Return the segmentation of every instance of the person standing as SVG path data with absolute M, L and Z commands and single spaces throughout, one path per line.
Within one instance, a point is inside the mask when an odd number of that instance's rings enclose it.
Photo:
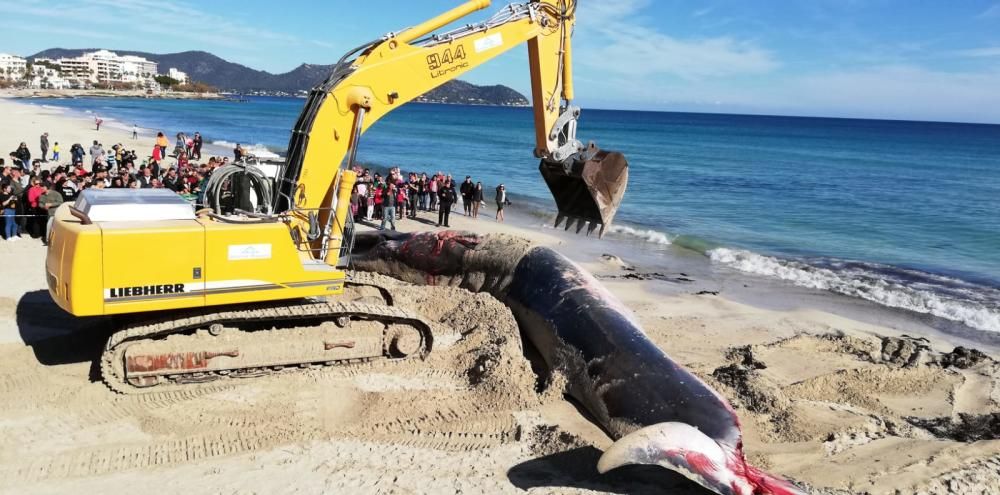
M 176 136 L 175 146 L 174 151 L 175 157 L 180 157 L 181 155 L 186 153 L 186 143 L 187 139 L 185 134 L 183 132 L 179 132 Z
M 481 182 L 477 182 L 473 190 L 472 197 L 472 215 L 473 219 L 478 218 L 478 214 L 480 206 L 484 199 L 484 194 Z
M 40 178 L 34 176 L 31 180 L 31 185 L 27 192 L 27 197 L 29 209 L 28 212 L 30 216 L 28 224 L 28 232 L 31 237 L 36 238 L 44 236 L 40 231 L 44 223 L 38 219 L 44 214 L 40 204 L 41 196 L 47 191 Z
M 437 226 L 442 226 L 450 228 L 449 221 L 450 211 L 453 204 L 457 199 L 456 192 L 452 183 L 450 180 L 446 180 L 442 185 L 438 193 L 439 213 Z
M 60 158 L 60 147 L 58 142 L 55 142 L 52 149 L 53 153 L 52 157 L 54 162 L 58 162 Z
M 0 210 L 2 210 L 4 221 L 4 236 L 7 241 L 12 242 L 19 240 L 18 230 L 18 226 L 16 222 L 16 214 L 18 198 L 13 191 L 13 187 L 11 183 L 5 183 L 0 191 Z
M 47 220 L 43 237 L 43 244 L 48 244 L 54 218 L 57 209 L 64 201 L 62 193 L 56 188 L 50 188 L 47 183 L 42 186 L 46 189 L 39 200 L 39 204 L 42 209 L 46 210 L 47 214 Z
M 496 199 L 497 207 L 496 220 L 499 224 L 504 222 L 504 206 L 508 204 L 507 193 L 504 184 L 500 184 L 496 190 Z
M 430 199 L 429 211 L 433 211 L 437 209 L 439 197 L 438 196 L 440 184 L 439 179 L 439 174 L 435 174 L 437 175 L 432 176 L 428 184 L 428 188 Z
M 395 217 L 395 207 L 397 203 L 397 193 L 396 184 L 390 181 L 387 184 L 384 190 L 382 202 L 382 218 L 379 230 L 384 230 L 387 219 L 389 222 L 392 230 L 396 230 Z
M 473 191 L 475 187 L 470 175 L 466 177 L 460 187 L 460 191 L 463 203 L 464 212 L 466 216 L 471 216 L 472 212 L 472 206 L 471 204 Z
M 428 179 L 426 173 L 421 173 L 418 183 L 419 193 L 419 206 L 421 210 L 425 211 L 429 211 L 429 198 Z
M 92 164 L 92 171 L 98 163 L 103 163 L 105 152 L 103 148 L 96 139 L 94 140 L 92 146 L 89 151 L 91 156 Z
M 14 151 L 10 153 L 10 157 L 12 158 L 15 165 L 19 165 L 23 172 L 30 172 L 31 160 L 31 154 L 25 142 L 21 142 L 18 148 Z
M 103 122 L 104 121 L 100 118 L 96 116 L 95 117 L 96 132 L 100 130 L 100 127 Z
M 203 143 L 203 139 L 199 132 L 195 132 L 193 140 L 193 158 L 201 161 L 201 151 Z
M 418 205 L 420 201 L 420 189 L 419 180 L 415 173 L 410 173 L 408 182 L 407 183 L 407 190 L 409 202 L 410 219 L 416 219 L 417 215 Z
M 10 183 L 12 189 L 12 193 L 17 199 L 15 206 L 15 215 L 17 215 L 15 222 L 17 226 L 16 236 L 27 232 L 27 221 L 28 205 L 26 199 L 27 182 L 24 180 L 29 178 L 22 170 L 16 168 L 11 168 Z
M 132 139 L 137 141 L 138 137 L 137 125 L 133 124 L 132 135 Z
M 398 220 L 402 220 L 406 215 L 406 208 L 407 204 L 406 197 L 406 184 L 400 177 L 398 173 L 392 177 L 395 179 L 392 181 L 396 186 L 396 211 L 399 215 Z
M 158 132 L 155 145 L 160 148 L 160 157 L 166 157 L 167 152 L 167 148 L 169 144 L 168 140 L 163 132 Z
M 363 176 L 355 185 L 357 193 L 357 207 L 355 217 L 355 221 L 360 222 L 362 219 L 369 218 L 368 207 L 369 185 Z
M 43 162 L 47 162 L 49 160 L 47 159 L 49 147 L 48 132 L 42 134 L 40 138 L 41 158 Z

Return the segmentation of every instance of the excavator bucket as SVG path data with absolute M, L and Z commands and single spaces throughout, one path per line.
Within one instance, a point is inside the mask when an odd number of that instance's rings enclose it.
M 590 158 L 574 162 L 568 172 L 562 163 L 549 162 L 543 159 L 540 165 L 540 171 L 554 198 L 558 209 L 556 228 L 565 220 L 565 229 L 569 230 L 575 223 L 577 234 L 587 227 L 587 236 L 599 227 L 599 236 L 602 237 L 615 216 L 625 191 L 628 177 L 628 162 L 622 153 L 591 148 L 584 156 Z

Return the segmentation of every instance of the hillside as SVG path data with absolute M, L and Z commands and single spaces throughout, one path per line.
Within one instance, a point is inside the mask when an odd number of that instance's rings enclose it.
M 244 92 L 278 92 L 293 93 L 308 90 L 326 78 L 332 69 L 332 65 L 303 64 L 286 73 L 275 74 L 250 68 L 202 51 L 192 51 L 168 54 L 160 54 L 123 50 L 112 50 L 121 55 L 135 55 L 157 62 L 163 72 L 171 66 L 185 72 L 192 80 L 203 82 L 227 91 Z M 459 103 L 516 106 L 529 105 L 528 100 L 518 92 L 506 86 L 479 86 L 461 81 L 453 81 L 421 97 L 418 101 L 448 103 Z M 53 48 L 31 55 L 28 59 L 74 57 L 97 49 L 71 49 Z

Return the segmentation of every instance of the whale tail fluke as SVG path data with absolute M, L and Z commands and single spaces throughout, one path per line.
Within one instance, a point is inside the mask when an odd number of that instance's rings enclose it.
M 747 464 L 741 451 L 724 447 L 691 425 L 677 422 L 666 422 L 642 428 L 621 438 L 605 451 L 598 463 L 598 470 L 602 473 L 624 465 L 658 465 L 677 472 L 708 489 L 723 495 L 802 495 L 806 493 L 791 483 L 764 473 Z

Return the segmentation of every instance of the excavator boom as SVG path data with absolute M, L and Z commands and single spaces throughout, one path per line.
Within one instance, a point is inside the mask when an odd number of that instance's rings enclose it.
M 344 222 L 348 209 L 337 207 L 345 190 L 343 180 L 353 181 L 352 167 L 362 133 L 389 112 L 523 43 L 528 45 L 536 134 L 535 155 L 542 159 L 540 170 L 555 199 L 560 218 L 579 222 L 578 230 L 589 221 L 591 231 L 600 225 L 602 234 L 613 219 L 627 183 L 627 162 L 620 153 L 599 151 L 594 145 L 584 146 L 575 136 L 580 109 L 572 105 L 571 37 L 575 20 L 576 0 L 539 0 L 509 5 L 484 22 L 467 25 L 446 33 L 431 33 L 491 4 L 489 0 L 473 0 L 416 26 L 362 45 L 349 52 L 338 62 L 327 80 L 313 89 L 294 128 L 289 144 L 287 161 L 274 193 L 275 212 L 292 215 L 298 238 L 323 245 L 322 254 L 331 263 L 339 250 L 339 241 L 317 230 L 326 225 L 326 234 L 335 233 Z
M 475 0 L 409 29 L 367 43 L 343 56 L 327 80 L 312 91 L 292 133 L 288 157 L 272 196 L 258 189 L 258 198 L 274 198 L 267 210 L 225 214 L 217 201 L 207 201 L 215 207 L 195 213 L 185 199 L 167 190 L 86 190 L 72 205 L 64 204 L 55 214 L 45 266 L 50 293 L 59 306 L 78 317 L 119 315 L 131 321 L 109 339 L 101 359 L 102 376 L 111 389 L 124 393 L 146 393 L 204 386 L 213 381 L 277 373 L 289 368 L 347 365 L 362 361 L 419 358 L 432 352 L 433 336 L 427 321 L 393 306 L 391 294 L 346 273 L 343 268 L 353 237 L 347 220 L 355 175 L 352 169 L 362 134 L 383 116 L 407 102 L 522 43 L 528 44 L 536 125 L 536 156 L 562 216 L 603 227 L 611 221 L 623 190 L 628 167 L 620 154 L 583 146 L 575 137 L 579 109 L 572 105 L 570 44 L 576 0 L 539 0 L 507 6 L 487 21 L 436 34 L 430 34 L 491 3 Z M 254 171 L 235 165 L 214 171 L 205 196 L 219 198 L 238 176 L 254 184 Z M 186 247 L 159 263 L 137 268 L 127 261 L 150 245 Z M 339 298 L 340 302 L 315 302 L 316 298 Z

